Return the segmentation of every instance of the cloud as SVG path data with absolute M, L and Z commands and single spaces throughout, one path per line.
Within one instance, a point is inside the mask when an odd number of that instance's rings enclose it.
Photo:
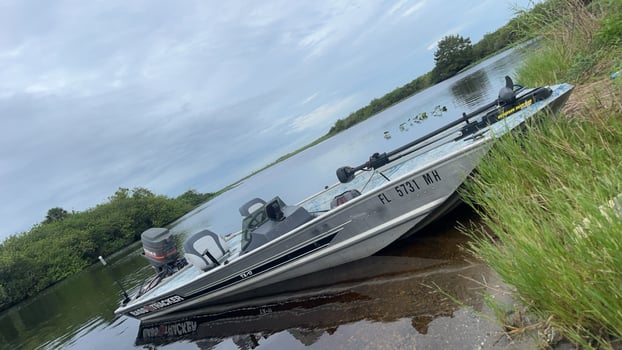
M 0 53 L 0 58 L 12 58 L 19 57 L 22 53 L 24 51 L 26 44 L 22 43 L 17 46 L 11 48 L 7 48 L 1 52 Z
M 84 210 L 106 200 L 119 187 L 147 187 L 154 192 L 174 196 L 192 188 L 202 191 L 216 191 L 326 132 L 333 123 L 381 95 L 425 72 L 433 57 L 425 61 L 423 49 L 430 39 L 464 26 L 465 36 L 478 24 L 484 30 L 493 30 L 491 20 L 505 21 L 499 10 L 475 8 L 466 22 L 458 0 L 447 0 L 442 4 L 420 1 L 332 1 L 294 2 L 287 0 L 216 2 L 160 2 L 157 7 L 146 1 L 125 2 L 116 0 L 79 3 L 69 0 L 49 3 L 27 0 L 2 3 L 0 14 L 0 176 L 0 196 L 8 202 L 0 216 L 3 226 L 0 236 L 24 230 L 43 219 L 49 208 L 60 206 L 68 210 Z M 444 6 L 457 11 L 439 11 Z
M 428 45 L 425 50 L 431 51 L 436 49 L 439 42 L 444 38 L 450 35 L 460 35 L 460 34 L 463 30 L 463 26 L 455 26 L 444 32 L 442 35 L 438 36 L 436 40 Z
M 403 17 L 407 17 L 418 11 L 419 11 L 426 5 L 426 1 L 421 1 L 414 4 L 414 5 L 410 7 L 405 11 L 404 11 L 402 15 Z
M 299 47 L 305 51 L 305 56 L 306 60 L 314 59 L 318 58 L 332 50 L 337 51 L 347 51 L 348 47 L 352 47 L 361 38 L 379 21 L 378 13 L 383 12 L 386 5 L 381 3 L 364 1 L 337 1 L 325 3 L 325 6 L 319 6 L 313 26 L 308 26 L 307 29 L 300 38 L 298 43 Z
M 314 93 L 310 96 L 305 99 L 302 103 L 302 104 L 306 104 L 310 102 L 316 98 L 319 94 L 320 93 L 316 92 Z
M 392 15 L 397 12 L 402 8 L 404 7 L 404 5 L 409 1 L 407 0 L 400 0 L 394 4 L 387 12 L 388 15 Z
M 311 50 L 310 56 L 319 55 L 322 51 L 322 44 L 326 42 L 331 36 L 331 34 L 335 35 L 335 29 L 330 25 L 326 25 L 301 38 L 299 45 L 302 47 Z
M 291 128 L 287 133 L 303 132 L 307 129 L 321 127 L 325 128 L 328 124 L 337 120 L 337 119 L 353 109 L 354 105 L 353 106 L 354 96 L 349 96 L 333 103 L 325 104 L 318 107 L 312 111 L 304 115 L 297 117 L 291 121 Z

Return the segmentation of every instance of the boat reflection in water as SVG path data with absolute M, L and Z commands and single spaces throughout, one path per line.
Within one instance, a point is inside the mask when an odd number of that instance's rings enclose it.
M 304 346 L 312 345 L 321 338 L 344 336 L 339 327 L 345 326 L 349 332 L 366 332 L 366 326 L 399 322 L 404 337 L 422 336 L 427 334 L 431 322 L 439 323 L 453 315 L 460 307 L 446 295 L 450 295 L 477 309 L 481 308 L 481 296 L 486 288 L 485 284 L 495 280 L 495 275 L 484 265 L 474 261 L 461 247 L 467 239 L 454 229 L 456 222 L 452 221 L 432 225 L 425 235 L 410 238 L 367 258 L 271 286 L 261 293 L 271 296 L 173 314 L 159 318 L 141 322 L 135 345 L 155 344 L 160 345 L 190 340 L 203 349 L 210 349 L 228 339 L 241 349 L 253 349 L 276 333 L 287 332 Z M 457 211 L 458 220 L 471 220 L 475 215 L 462 205 Z

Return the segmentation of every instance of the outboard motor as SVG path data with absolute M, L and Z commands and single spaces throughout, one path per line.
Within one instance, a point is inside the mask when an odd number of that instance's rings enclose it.
M 185 256 L 187 261 L 203 271 L 206 271 L 225 262 L 229 255 L 229 251 L 225 241 L 217 234 L 208 230 L 202 230 L 189 237 L 184 243 Z
M 151 228 L 141 233 L 141 239 L 143 246 L 144 256 L 159 273 L 166 265 L 173 264 L 177 261 L 178 253 L 175 241 L 173 236 L 168 229 L 162 228 Z

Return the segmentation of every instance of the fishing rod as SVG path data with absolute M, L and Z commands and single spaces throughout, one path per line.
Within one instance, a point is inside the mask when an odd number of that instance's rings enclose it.
M 468 125 L 470 119 L 492 108 L 497 106 L 505 108 L 515 105 L 517 100 L 516 94 L 524 88 L 519 85 L 515 85 L 512 80 L 509 76 L 505 76 L 505 86 L 500 90 L 498 98 L 491 102 L 478 108 L 470 113 L 463 113 L 462 117 L 446 125 L 418 138 L 411 142 L 392 151 L 383 153 L 375 153 L 371 155 L 368 161 L 356 167 L 345 166 L 337 169 L 336 174 L 341 183 L 347 183 L 354 179 L 356 172 L 361 170 L 376 169 L 393 161 L 407 154 L 409 154 L 440 140 L 436 140 L 422 144 L 423 142 L 428 141 L 434 137 L 464 122 Z M 520 87 L 515 92 L 514 88 L 515 86 Z M 408 149 L 408 153 L 400 154 Z

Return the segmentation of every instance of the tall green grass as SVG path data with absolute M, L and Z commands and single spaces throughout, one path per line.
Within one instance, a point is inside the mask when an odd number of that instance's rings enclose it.
M 622 145 L 622 119 L 619 114 L 607 113 L 590 119 L 551 118 L 520 137 L 507 139 L 497 144 L 492 155 L 480 166 L 478 176 L 469 184 L 467 196 L 480 212 L 483 220 L 490 231 L 475 232 L 471 249 L 493 267 L 506 282 L 517 288 L 517 297 L 543 320 L 548 319 L 567 336 L 586 346 L 593 341 L 609 335 L 622 340 L 622 217 L 616 206 L 622 205 Z M 611 200 L 618 196 L 618 200 L 611 206 Z
M 610 19 L 615 21 L 616 17 L 610 14 L 618 12 L 622 0 L 585 1 L 581 0 L 548 0 L 538 5 L 531 11 L 520 16 L 523 30 L 529 31 L 529 36 L 539 36 L 543 42 L 536 51 L 527 58 L 525 66 L 517 71 L 522 83 L 535 86 L 570 80 L 575 81 L 585 77 L 593 72 L 594 64 L 604 51 L 594 45 L 605 44 L 603 40 L 594 39 L 601 37 L 611 38 L 615 36 L 616 30 L 612 29 L 604 35 L 603 21 Z
M 538 86 L 564 81 L 577 84 L 583 89 L 575 93 L 582 107 L 573 109 L 573 114 L 550 117 L 518 136 L 505 138 L 496 144 L 489 157 L 482 163 L 463 196 L 480 214 L 487 229 L 470 229 L 473 239 L 470 249 L 500 274 L 504 281 L 515 287 L 517 299 L 539 318 L 541 323 L 559 330 L 564 336 L 584 348 L 622 348 L 622 106 L 622 78 L 611 81 L 608 75 L 620 68 L 622 21 L 622 0 L 581 1 L 577 0 L 548 0 L 524 20 L 528 28 L 536 28 L 543 39 L 541 47 L 527 59 L 516 80 L 528 86 Z M 604 95 L 587 86 L 608 89 Z

